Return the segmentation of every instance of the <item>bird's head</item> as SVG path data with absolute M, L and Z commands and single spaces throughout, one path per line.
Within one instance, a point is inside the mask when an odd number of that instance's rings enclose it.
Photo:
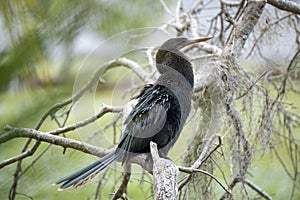
M 201 42 L 207 41 L 208 40 L 212 38 L 210 37 L 203 38 L 197 39 L 190 39 L 182 37 L 178 37 L 180 38 L 172 38 L 163 43 L 158 50 L 158 51 L 156 55 L 156 62 L 157 64 L 161 64 L 165 58 L 166 54 L 169 52 L 171 52 L 178 55 L 179 56 L 183 56 L 183 54 L 179 52 L 180 49 L 187 46 Z
M 194 78 L 192 66 L 187 57 L 181 52 L 179 50 L 184 47 L 197 43 L 209 40 L 212 37 L 208 37 L 206 38 L 195 39 L 181 38 L 172 38 L 163 43 L 159 49 L 156 55 L 156 66 L 158 71 L 162 74 L 171 70 L 175 70 L 185 77 L 192 87 L 193 87 L 194 83 Z
M 178 37 L 180 38 L 172 38 L 168 40 L 161 45 L 160 49 L 167 50 L 178 50 L 184 47 L 197 43 L 206 41 L 212 38 L 212 37 L 201 38 L 197 39 L 190 39 L 182 37 Z

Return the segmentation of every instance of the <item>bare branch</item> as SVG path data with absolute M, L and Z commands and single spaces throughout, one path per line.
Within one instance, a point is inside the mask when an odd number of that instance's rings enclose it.
M 227 189 L 227 190 L 232 191 L 232 190 L 236 185 L 238 183 L 242 181 L 243 180 L 239 177 L 235 177 L 229 185 Z M 224 193 L 220 199 L 220 200 L 231 199 L 232 199 L 232 195 L 228 193 Z
M 192 173 L 199 172 L 208 176 L 215 180 L 228 194 L 232 195 L 230 191 L 226 189 L 226 187 L 213 175 L 206 171 L 200 169 L 196 169 L 191 167 L 179 167 L 181 166 L 177 167 L 180 169 L 178 170 L 186 173 L 190 173 L 190 174 Z
M 220 147 L 222 143 L 222 139 L 220 135 L 212 135 L 208 140 L 205 146 L 197 160 L 194 163 L 191 167 L 192 169 L 196 169 L 200 168 L 200 167 L 205 161 L 205 160 L 209 158 L 211 154 L 215 151 Z M 178 190 L 180 190 L 191 180 L 192 176 L 192 174 L 191 174 L 183 180 L 178 187 Z M 217 137 L 218 141 L 218 144 L 214 146 L 214 148 L 211 147 L 214 145 L 213 143 Z
M 64 147 L 65 148 L 71 148 L 92 155 L 100 157 L 102 157 L 106 155 L 112 151 L 113 150 L 110 150 L 94 146 L 87 143 L 68 138 L 66 138 L 58 136 L 43 132 L 32 129 L 24 128 L 16 128 L 7 126 L 6 129 L 10 131 L 8 132 L 14 135 L 14 137 L 27 137 L 52 144 Z M 139 165 L 148 171 L 151 171 L 146 161 L 147 157 L 146 155 L 142 154 L 141 155 L 137 155 L 129 160 L 131 161 L 131 162 Z M 0 169 L 5 166 L 7 165 L 8 161 L 6 160 L 7 161 L 2 161 L 0 164 Z M 17 160 L 18 162 L 18 158 L 14 158 Z
M 153 161 L 153 174 L 154 178 L 155 194 L 155 200 L 173 200 L 177 199 L 178 192 L 177 183 L 177 179 L 178 169 L 174 162 L 168 159 L 162 158 L 160 158 L 158 153 L 157 146 L 155 143 L 151 142 L 150 145 L 151 153 Z
M 221 0 L 222 4 L 224 4 L 228 6 L 239 6 L 240 5 L 240 1 L 238 0 L 239 1 L 233 0 Z
M 167 3 L 163 0 L 160 0 L 160 2 L 165 10 L 170 16 L 174 16 L 174 15 L 171 11 L 166 4 Z
M 220 135 L 212 135 L 208 140 L 206 145 L 201 153 L 199 157 L 194 163 L 191 167 L 191 168 L 195 168 L 195 169 L 199 168 L 202 164 L 214 151 L 220 147 L 222 143 L 222 139 Z M 218 141 L 217 145 L 213 144 L 216 139 L 218 140 Z M 214 146 L 213 148 L 211 147 Z
M 241 53 L 241 51 L 250 34 L 253 30 L 261 15 L 265 6 L 265 1 L 257 0 L 251 0 L 253 1 L 248 1 L 248 5 L 244 11 L 244 15 L 241 21 L 237 24 L 236 23 L 236 28 L 234 28 L 227 44 L 225 48 L 225 55 L 230 55 L 234 57 L 239 57 Z
M 121 112 L 123 109 L 123 107 L 115 107 L 111 106 L 103 105 L 103 107 L 99 112 L 92 116 L 82 121 L 76 123 L 72 125 L 66 126 L 62 128 L 57 129 L 52 131 L 47 132 L 47 134 L 52 135 L 58 135 L 62 133 L 68 132 L 84 126 L 92 122 L 93 122 L 101 117 L 105 114 L 109 112 Z M 27 129 L 33 131 L 24 131 L 24 133 L 21 131 L 16 131 L 19 129 L 15 129 L 12 131 L 11 132 L 12 128 L 8 126 L 7 126 L 3 129 L 10 131 L 0 136 L 0 143 L 2 143 L 7 142 L 7 141 L 17 137 L 29 137 L 30 139 L 30 135 L 26 135 L 26 133 L 30 132 L 34 133 L 37 130 L 31 129 Z M 34 138 L 38 140 L 39 140 L 37 135 L 36 137 L 32 137 Z
M 106 105 L 103 105 L 103 108 L 97 113 L 91 117 L 87 119 L 77 123 L 61 128 L 48 132 L 47 131 L 48 136 L 52 137 L 53 135 L 57 135 L 63 133 L 74 130 L 78 128 L 86 125 L 96 120 L 105 114 L 109 112 L 120 112 L 122 111 L 122 107 L 114 107 Z M 45 137 L 42 133 L 38 131 L 34 129 L 28 129 L 14 128 L 7 126 L 4 128 L 9 131 L 0 136 L 0 143 L 3 143 L 17 137 L 25 137 L 30 138 L 30 140 L 33 138 L 39 140 L 38 138 L 41 137 Z M 26 151 L 22 151 L 22 153 L 16 156 L 3 161 L 0 164 L 0 168 L 4 167 L 32 155 L 36 150 L 41 142 L 37 141 L 34 145 L 30 150 Z M 76 144 L 69 144 L 69 148 L 76 148 Z M 77 147 L 82 151 L 87 152 L 85 148 L 78 146 Z M 62 141 L 60 144 L 59 142 L 55 145 L 58 145 L 63 146 L 64 142 Z M 56 144 L 51 142 L 52 140 L 48 138 L 50 140 L 46 142 L 53 144 Z M 36 133 L 41 133 L 41 134 L 34 134 Z M 46 139 L 42 140 L 46 141 Z
M 131 165 L 132 164 L 128 163 L 124 165 L 124 169 L 122 182 L 117 191 L 114 195 L 113 194 L 112 200 L 118 200 L 116 199 L 121 198 L 125 200 L 128 199 L 126 194 L 127 192 L 127 186 L 129 182 L 131 174 Z
M 144 71 L 142 67 L 137 63 L 129 59 L 125 58 L 119 58 L 117 59 L 112 61 L 108 63 L 106 70 L 110 69 L 111 68 L 119 66 L 123 66 L 127 67 L 133 71 L 141 80 L 148 83 L 152 83 L 154 80 L 150 78 L 150 75 Z
M 256 185 L 252 182 L 246 179 L 242 179 L 244 180 L 241 182 L 245 183 L 254 190 L 260 195 L 266 199 L 268 200 L 272 200 L 272 197 L 269 195 L 263 190 Z
M 287 0 L 267 0 L 267 3 L 281 10 L 284 10 L 290 12 L 295 13 L 299 15 L 300 15 L 300 4 L 298 3 Z
M 49 134 L 49 131 L 48 133 L 39 131 L 33 129 L 25 128 L 16 128 L 8 126 L 4 127 L 10 132 L 6 133 L 10 135 L 10 139 L 20 137 L 30 138 L 56 145 L 61 146 L 65 148 L 70 148 L 97 156 L 101 157 L 108 154 L 110 151 L 106 149 L 104 149 L 91 145 L 87 143 L 78 141 L 73 139 L 61 137 L 56 135 Z

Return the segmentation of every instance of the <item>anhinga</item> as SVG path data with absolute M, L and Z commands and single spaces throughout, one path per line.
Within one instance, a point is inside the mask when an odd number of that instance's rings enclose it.
M 115 151 L 101 158 L 97 161 L 57 181 L 56 184 L 62 184 L 59 189 L 65 189 L 71 187 L 77 187 L 85 184 L 108 166 L 108 165 L 117 160 L 121 160 L 123 163 L 128 161 L 133 153 L 150 153 L 150 140 L 156 143 L 161 156 L 166 157 L 169 150 L 177 140 L 190 111 L 191 107 L 191 100 L 193 92 L 194 78 L 192 66 L 188 58 L 179 50 L 186 46 L 211 39 L 209 38 L 196 39 L 192 40 L 185 38 L 172 38 L 163 43 L 156 54 L 156 66 L 161 75 L 155 83 L 147 86 L 143 89 L 137 98 L 138 102 L 132 110 L 125 121 L 123 133 L 119 143 Z

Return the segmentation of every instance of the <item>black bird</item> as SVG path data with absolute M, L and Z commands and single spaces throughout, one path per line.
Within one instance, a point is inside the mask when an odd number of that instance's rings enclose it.
M 208 40 L 211 38 L 196 39 L 192 40 L 185 38 L 172 38 L 163 43 L 156 54 L 156 67 L 161 74 L 156 83 L 146 86 L 141 92 L 137 98 L 137 104 L 130 113 L 124 123 L 125 127 L 119 143 L 115 151 L 103 157 L 97 161 L 57 181 L 56 184 L 62 184 L 59 189 L 65 189 L 70 187 L 75 188 L 86 184 L 87 183 L 110 164 L 115 161 L 120 160 L 124 163 L 128 161 L 133 154 L 138 153 L 150 153 L 150 141 L 156 142 L 161 156 L 166 157 L 169 150 L 177 140 L 190 111 L 191 107 L 191 100 L 193 92 L 194 78 L 192 66 L 188 58 L 178 50 L 188 45 Z

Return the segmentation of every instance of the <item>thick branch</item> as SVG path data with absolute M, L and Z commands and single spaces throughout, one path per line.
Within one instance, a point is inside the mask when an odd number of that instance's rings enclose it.
M 30 138 L 45 142 L 56 145 L 61 146 L 65 148 L 69 148 L 73 149 L 96 156 L 101 157 L 105 156 L 106 155 L 112 151 L 110 150 L 94 146 L 87 143 L 68 138 L 66 138 L 39 131 L 35 130 L 36 129 L 22 128 L 17 128 L 6 126 L 6 129 L 11 136 L 8 136 L 15 138 L 19 137 L 23 137 Z M 146 161 L 147 157 L 145 155 L 141 154 L 134 157 L 130 160 L 131 162 L 139 165 L 148 171 L 151 171 L 148 166 Z M 6 163 L 11 163 L 10 159 L 0 162 L 0 169 L 5 166 L 8 164 Z M 19 157 L 14 158 L 17 159 L 15 160 L 22 159 L 22 154 L 20 154 Z M 23 153 L 29 154 L 27 152 L 27 151 Z M 1 143 L 1 139 L 0 137 L 0 141 Z
M 289 11 L 290 12 L 300 15 L 300 4 L 298 3 L 287 0 L 267 0 L 267 3 L 281 10 Z
M 151 79 L 149 74 L 143 70 L 143 68 L 137 63 L 129 59 L 125 58 L 119 58 L 113 61 L 108 64 L 108 68 L 106 70 L 110 68 L 116 67 L 119 66 L 124 66 L 132 70 L 141 80 L 147 82 L 145 83 L 149 83 L 153 82 L 153 79 Z
M 4 128 L 9 131 L 6 133 L 7 137 L 6 138 L 0 137 L 0 143 L 2 143 L 3 139 L 6 140 L 4 139 L 10 138 L 10 139 L 19 137 L 32 138 L 41 141 L 56 145 L 61 146 L 65 148 L 70 148 L 75 149 L 79 151 L 93 155 L 102 157 L 110 152 L 109 150 L 94 146 L 87 143 L 78 141 L 73 139 L 67 138 L 62 137 L 43 132 L 35 130 L 36 129 L 22 128 L 16 128 L 8 126 Z
M 153 160 L 153 174 L 154 178 L 155 194 L 155 200 L 173 200 L 177 199 L 178 191 L 177 185 L 177 181 L 178 169 L 174 162 L 168 159 L 162 158 L 160 158 L 158 153 L 157 146 L 155 143 L 151 142 L 150 145 L 152 158 Z
M 253 1 L 248 1 L 248 4 L 244 12 L 244 15 L 242 19 L 236 26 L 233 30 L 225 49 L 224 53 L 225 57 L 228 56 L 232 56 L 236 58 L 240 56 L 242 50 L 249 36 L 253 30 L 261 15 L 265 6 L 265 1 L 259 0 L 251 0 Z

